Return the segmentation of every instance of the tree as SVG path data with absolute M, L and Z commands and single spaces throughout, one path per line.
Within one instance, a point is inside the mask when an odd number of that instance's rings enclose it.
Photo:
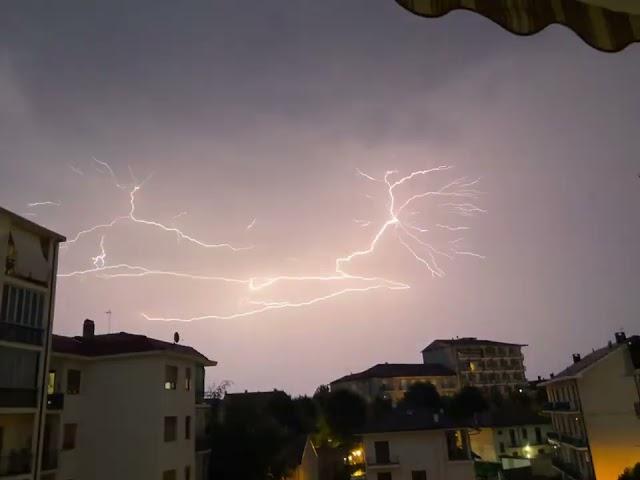
M 421 382 L 412 384 L 406 392 L 402 401 L 401 405 L 406 408 L 419 409 L 428 408 L 426 409 L 439 410 L 442 406 L 442 402 L 439 394 L 434 385 L 429 382 Z
M 634 467 L 630 467 L 625 469 L 623 473 L 618 477 L 618 480 L 640 480 L 640 463 L 636 463 Z
M 344 439 L 354 432 L 358 428 L 363 426 L 366 420 L 367 414 L 367 408 L 365 400 L 360 396 L 348 390 L 339 390 L 329 393 L 321 404 L 322 414 L 331 432 L 333 432 L 337 439 Z
M 482 412 L 488 409 L 488 404 L 480 390 L 475 387 L 467 386 L 461 389 L 447 404 L 447 412 L 451 417 L 461 419 L 467 419 L 473 417 L 474 414 Z

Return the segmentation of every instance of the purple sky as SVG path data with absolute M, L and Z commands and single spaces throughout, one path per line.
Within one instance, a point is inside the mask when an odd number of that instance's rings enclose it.
M 402 198 L 460 177 L 481 178 L 478 188 L 486 193 L 476 202 L 488 212 L 473 218 L 440 215 L 437 205 L 420 203 L 416 223 L 432 226 L 439 222 L 473 227 L 464 233 L 465 248 L 486 256 L 484 260 L 466 256 L 438 262 L 447 275 L 436 279 L 391 235 L 385 235 L 373 254 L 350 267 L 354 272 L 387 277 L 411 285 L 410 289 L 349 294 L 304 308 L 283 309 L 232 320 L 208 319 L 187 323 L 147 321 L 140 313 L 182 318 L 247 310 L 252 298 L 244 285 L 163 277 L 105 279 L 90 275 L 59 280 L 54 331 L 79 335 L 84 317 L 96 319 L 98 332 L 107 332 L 105 310 L 112 310 L 112 331 L 139 332 L 169 341 L 177 329 L 185 342 L 220 362 L 209 374 L 208 381 L 232 380 L 232 390 L 283 388 L 293 393 L 312 393 L 317 385 L 379 362 L 420 362 L 419 351 L 435 338 L 469 335 L 524 343 L 529 377 L 564 368 L 573 352 L 586 352 L 605 343 L 618 328 L 638 334 L 640 267 L 640 134 L 640 46 L 612 55 L 590 49 L 571 32 L 556 25 L 533 37 L 515 37 L 479 16 L 459 11 L 437 20 L 420 19 L 386 0 L 237 2 L 109 1 L 96 7 L 80 0 L 48 5 L 22 1 L 2 2 L 0 15 L 0 204 L 68 236 L 128 212 L 128 191 L 119 190 L 92 158 L 110 163 L 121 183 L 129 182 L 128 165 L 140 180 L 153 174 L 137 194 L 136 215 L 177 227 L 205 242 L 255 246 L 252 250 L 203 249 L 150 226 L 126 223 L 81 238 L 61 255 L 60 272 L 91 268 L 103 234 L 107 264 L 130 263 L 156 269 L 242 278 L 275 274 L 330 275 L 336 258 L 365 247 L 387 218 L 386 187 L 357 175 L 356 168 L 378 178 L 388 170 L 410 171 L 448 164 L 456 169 L 406 186 Z M 267 300 L 310 299 L 347 286 L 339 282 L 282 284 L 269 291 Z M 423 236 L 439 247 L 455 237 Z M 27 207 L 28 202 L 59 201 L 61 206 Z M 354 218 L 373 222 L 366 228 L 353 223 Z

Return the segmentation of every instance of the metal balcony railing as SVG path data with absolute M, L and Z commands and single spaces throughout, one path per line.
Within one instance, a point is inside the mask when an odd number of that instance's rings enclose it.
M 31 463 L 32 457 L 31 452 L 27 450 L 21 451 L 11 451 L 8 455 L 0 456 L 0 477 L 19 475 L 23 474 L 27 474 L 31 472 Z
M 35 408 L 37 404 L 37 391 L 33 389 L 5 388 L 0 388 L 0 407 L 29 408 Z
M 399 457 L 396 455 L 390 455 L 385 458 L 367 458 L 366 462 L 368 466 L 372 467 L 379 466 L 384 466 L 399 465 Z
M 31 344 L 41 346 L 43 343 L 44 330 L 40 328 L 36 328 L 13 324 L 0 321 L 0 339 L 7 341 Z
M 62 410 L 64 407 L 64 394 L 62 393 L 47 394 L 47 408 L 50 410 Z
M 559 412 L 568 411 L 577 411 L 577 409 L 572 407 L 569 402 L 548 402 L 543 405 L 543 411 L 555 411 Z

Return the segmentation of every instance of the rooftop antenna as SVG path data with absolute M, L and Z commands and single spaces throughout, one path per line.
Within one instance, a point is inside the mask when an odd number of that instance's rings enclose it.
M 110 309 L 105 312 L 105 313 L 107 317 L 108 323 L 108 333 L 111 333 L 111 320 L 112 312 Z

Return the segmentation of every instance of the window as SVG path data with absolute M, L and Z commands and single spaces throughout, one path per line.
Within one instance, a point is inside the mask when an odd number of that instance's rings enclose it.
M 420 471 L 412 471 L 411 478 L 413 480 L 427 480 L 427 478 L 426 471 L 422 470 Z
M 69 369 L 67 372 L 67 394 L 71 395 L 80 394 L 81 377 L 81 373 L 79 370 Z
M 510 442 L 511 447 L 515 447 L 517 446 L 516 441 L 516 434 L 515 430 L 511 429 L 509 430 Z
M 540 427 L 535 427 L 535 431 L 536 443 L 537 444 L 539 445 L 543 443 L 542 440 L 542 435 Z
M 388 441 L 374 441 L 375 457 L 375 462 L 378 464 L 386 464 L 390 463 L 390 454 L 389 445 Z
M 175 441 L 177 436 L 177 417 L 173 416 L 169 416 L 164 418 L 164 441 L 167 442 Z
M 543 448 L 542 448 L 538 450 L 538 454 L 541 455 L 543 455 L 545 452 Z
M 392 476 L 390 472 L 381 472 L 377 473 L 377 480 L 392 480 Z
M 500 453 L 505 453 L 505 446 L 503 442 L 500 442 L 499 446 L 500 450 Z
M 177 480 L 176 470 L 174 469 L 171 470 L 163 471 L 162 480 Z
M 63 450 L 72 450 L 75 448 L 76 444 L 77 428 L 77 424 L 73 423 L 64 424 L 63 437 L 63 447 L 62 445 Z
M 165 390 L 175 390 L 177 385 L 178 369 L 176 366 L 167 365 L 165 368 Z
M 500 435 L 502 435 L 503 431 L 502 433 L 502 430 L 497 430 L 497 434 Z
M 14 286 L 9 284 L 5 284 L 2 296 L 2 303 L 0 317 L 0 321 L 12 324 L 41 329 L 43 326 L 43 317 L 45 294 L 36 290 Z
M 527 440 L 528 438 L 528 433 L 527 428 L 522 428 L 522 436 L 524 440 Z
M 191 466 L 185 466 L 184 471 L 184 480 L 191 480 Z
M 55 370 L 51 370 L 48 374 L 47 389 L 47 395 L 51 395 L 55 393 L 55 388 L 56 372 Z
M 191 373 L 191 368 L 186 368 L 185 373 L 185 390 L 190 392 L 192 384 Z
M 446 432 L 446 437 L 449 460 L 469 460 L 468 438 L 466 430 L 451 430 Z
M 185 439 L 187 439 L 187 440 L 191 438 L 191 416 L 186 416 L 185 419 Z

